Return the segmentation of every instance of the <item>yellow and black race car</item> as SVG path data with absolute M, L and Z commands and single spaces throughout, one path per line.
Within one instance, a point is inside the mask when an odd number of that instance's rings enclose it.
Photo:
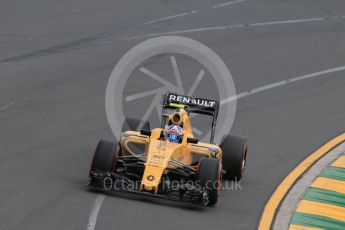
M 216 204 L 219 196 L 222 179 L 235 180 L 240 180 L 244 174 L 247 152 L 247 141 L 244 137 L 229 135 L 224 138 L 221 144 L 214 143 L 214 136 L 219 106 L 218 101 L 188 97 L 170 93 L 164 95 L 161 128 L 150 129 L 149 123 L 134 119 L 126 119 L 120 141 L 109 141 L 101 140 L 97 146 L 91 163 L 88 186 L 105 190 L 137 193 L 180 201 L 186 201 L 206 206 L 212 206 Z M 210 143 L 200 142 L 193 134 L 190 118 L 191 113 L 213 116 Z M 135 131 L 139 124 L 143 124 L 143 129 Z

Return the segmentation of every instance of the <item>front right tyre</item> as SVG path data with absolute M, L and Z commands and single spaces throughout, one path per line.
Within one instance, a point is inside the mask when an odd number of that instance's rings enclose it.
M 199 161 L 197 173 L 198 177 L 201 187 L 207 190 L 209 198 L 209 202 L 208 202 L 207 206 L 213 206 L 217 203 L 220 191 L 222 176 L 221 171 L 222 173 L 222 165 L 220 161 L 218 159 L 214 158 L 203 158 Z

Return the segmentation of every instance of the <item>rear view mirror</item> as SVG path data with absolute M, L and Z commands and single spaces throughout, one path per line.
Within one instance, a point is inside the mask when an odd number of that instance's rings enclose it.
M 187 143 L 197 144 L 198 143 L 198 139 L 196 138 L 192 138 L 188 137 L 187 139 Z
M 151 136 L 151 132 L 152 134 L 151 130 L 141 130 L 140 133 L 142 135 Z

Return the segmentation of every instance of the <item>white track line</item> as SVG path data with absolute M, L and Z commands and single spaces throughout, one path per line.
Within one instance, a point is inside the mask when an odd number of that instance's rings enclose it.
M 199 9 L 195 9 L 191 10 L 183 12 L 177 14 L 164 17 L 147 21 L 139 24 L 134 27 L 137 27 L 151 25 L 162 22 L 168 21 L 174 19 L 183 17 L 194 14 L 202 12 L 204 10 Z M 210 10 L 228 6 L 246 1 L 247 0 L 231 0 L 233 1 L 228 1 L 223 3 L 217 4 L 207 8 L 205 10 Z
M 99 212 L 105 197 L 105 195 L 101 194 L 102 195 L 98 195 L 95 201 L 89 217 L 87 228 L 87 230 L 94 230 L 96 225 L 97 220 Z
M 233 0 L 235 1 L 231 1 L 225 2 L 220 4 L 212 5 L 212 8 L 218 8 L 227 6 L 235 4 L 246 1 L 247 0 Z
M 184 12 L 177 14 L 169 16 L 156 19 L 148 21 L 142 23 L 137 25 L 138 27 L 141 26 L 151 25 L 154 24 L 166 21 L 178 18 L 193 14 L 197 13 L 200 11 L 198 10 L 193 10 L 185 12 Z
M 246 91 L 231 97 L 225 99 L 220 102 L 221 105 L 227 103 L 255 94 L 261 92 L 266 91 L 270 89 L 278 87 L 295 82 L 314 78 L 326 75 L 326 74 L 343 71 L 345 70 L 345 66 L 341 66 L 339 67 L 333 68 L 320 71 L 314 73 L 292 78 L 274 83 L 264 86 L 253 89 L 249 91 Z M 89 217 L 89 221 L 87 226 L 87 230 L 94 230 L 96 225 L 98 215 L 99 211 L 104 199 L 104 195 L 98 195 L 95 201 Z
M 316 17 L 318 18 L 301 19 L 292 20 L 274 21 L 268 22 L 254 23 L 248 25 L 250 26 L 267 26 L 281 24 L 288 24 L 301 23 L 312 22 L 328 20 L 327 18 L 321 17 Z
M 183 34 L 198 32 L 205 32 L 219 30 L 226 30 L 242 28 L 251 27 L 258 27 L 280 25 L 292 24 L 307 23 L 317 22 L 328 21 L 344 20 L 345 16 L 334 16 L 330 17 L 326 17 L 306 18 L 302 19 L 284 20 L 278 21 L 258 22 L 246 24 L 242 24 L 226 25 L 207 27 L 202 27 L 183 30 L 170 31 L 166 32 L 158 33 L 154 33 L 136 36 L 130 37 L 125 40 L 127 40 L 151 37 L 168 35 Z
M 267 85 L 253 89 L 249 91 L 246 91 L 231 97 L 221 100 L 220 105 L 231 102 L 237 100 L 241 98 L 247 97 L 260 92 L 266 91 L 270 89 L 278 87 L 289 84 L 291 83 L 300 81 L 317 77 L 325 76 L 326 74 L 343 71 L 345 70 L 345 66 L 341 66 L 339 67 L 333 68 L 321 71 L 316 72 L 314 73 L 301 76 L 292 78 L 285 80 L 277 82 Z
M 15 104 L 14 100 L 13 102 L 11 102 L 5 105 L 0 108 L 0 111 L 4 111 L 5 110 L 9 107 Z

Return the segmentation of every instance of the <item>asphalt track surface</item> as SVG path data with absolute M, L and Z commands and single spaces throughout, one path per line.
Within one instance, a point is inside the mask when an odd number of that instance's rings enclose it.
M 113 135 L 107 122 L 104 105 L 105 88 L 112 69 L 124 53 L 151 34 L 227 25 L 247 25 L 240 28 L 192 31 L 180 35 L 196 39 L 214 50 L 224 61 L 232 72 L 238 93 L 284 80 L 345 65 L 345 20 L 341 18 L 345 13 L 345 2 L 341 0 L 326 1 L 320 0 L 251 0 L 217 6 L 225 1 L 189 1 L 179 3 L 167 0 L 161 1 L 80 1 L 34 0 L 30 1 L 2 0 L 0 10 L 0 229 L 86 229 L 93 204 L 98 195 L 84 189 L 92 149 L 100 138 L 112 139 Z M 264 205 L 278 184 L 305 157 L 328 140 L 344 131 L 345 71 L 337 71 L 318 78 L 313 78 L 271 89 L 240 99 L 232 132 L 248 136 L 250 148 L 246 174 L 241 184 L 242 190 L 222 191 L 220 202 L 216 207 L 205 209 L 158 200 L 126 197 L 122 195 L 106 196 L 98 216 L 96 229 L 255 229 L 258 224 Z M 296 20 L 300 21 L 257 26 L 253 23 Z M 184 12 L 189 12 L 171 19 L 156 20 Z M 298 19 L 324 18 L 317 20 L 301 20 Z M 141 90 L 138 83 L 136 90 Z M 129 39 L 140 36 L 144 38 Z

